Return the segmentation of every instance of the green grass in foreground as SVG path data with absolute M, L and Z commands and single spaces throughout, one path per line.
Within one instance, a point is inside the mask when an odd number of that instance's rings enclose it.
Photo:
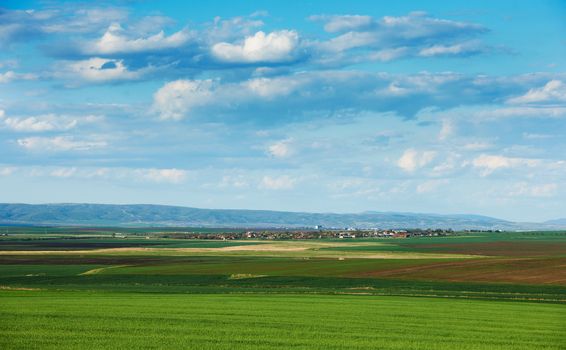
M 0 291 L 0 349 L 121 349 L 125 348 L 148 349 L 432 349 L 561 349 L 566 343 L 564 336 L 565 305 L 498 302 L 492 301 L 364 296 L 255 295 L 203 295 L 65 292 L 25 291 Z

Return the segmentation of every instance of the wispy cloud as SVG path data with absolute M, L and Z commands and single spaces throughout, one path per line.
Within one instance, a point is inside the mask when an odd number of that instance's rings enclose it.
M 472 163 L 474 167 L 480 169 L 483 176 L 489 175 L 495 171 L 500 169 L 504 169 L 522 167 L 534 167 L 540 164 L 540 160 L 535 159 L 521 158 L 517 158 L 507 157 L 499 155 L 492 155 L 482 154 L 474 159 Z
M 322 62 L 338 64 L 343 63 L 376 60 L 385 61 L 402 57 L 461 56 L 471 55 L 489 51 L 488 46 L 475 39 L 469 39 L 485 33 L 489 30 L 479 24 L 454 21 L 432 17 L 423 12 L 414 12 L 403 17 L 385 16 L 379 19 L 368 16 L 356 15 L 323 15 L 311 16 L 312 21 L 323 21 L 325 30 L 330 33 L 337 33 L 338 35 L 328 40 L 314 41 L 313 46 L 322 53 L 334 53 L 334 59 L 332 56 L 321 58 Z M 342 55 L 336 56 L 337 53 L 345 53 L 355 51 L 352 55 Z M 372 52 L 379 50 L 377 55 Z
M 78 139 L 72 136 L 57 136 L 55 137 L 30 137 L 18 139 L 17 142 L 18 146 L 30 151 L 39 152 L 55 152 L 76 151 L 81 152 L 101 148 L 108 146 L 107 140 L 88 140 Z
M 533 88 L 529 90 L 526 94 L 508 99 L 508 102 L 512 104 L 525 104 L 548 103 L 566 103 L 566 84 L 560 80 L 551 80 L 542 87 Z
M 282 175 L 280 176 L 264 176 L 259 185 L 259 188 L 263 189 L 272 190 L 288 190 L 293 189 L 297 181 L 298 180 L 287 175 Z
M 90 124 L 100 121 L 105 117 L 98 115 L 75 116 L 65 115 L 47 114 L 34 116 L 16 117 L 12 117 L 6 116 L 5 111 L 0 110 L 0 125 L 17 132 L 37 132 L 60 131 L 66 131 L 74 128 L 80 124 Z
M 9 83 L 13 81 L 24 80 L 35 80 L 39 78 L 36 74 L 28 73 L 18 73 L 10 70 L 2 73 L 0 73 L 0 84 L 7 83 Z

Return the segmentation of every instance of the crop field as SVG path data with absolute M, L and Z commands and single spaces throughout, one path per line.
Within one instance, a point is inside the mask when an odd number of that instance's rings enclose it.
M 420 298 L 388 297 L 285 295 L 211 295 L 108 293 L 71 292 L 3 291 L 0 315 L 2 334 L 0 345 L 3 349 L 80 349 L 90 348 L 121 349 L 127 348 L 164 349 L 178 348 L 189 349 L 451 349 L 559 349 L 563 344 L 564 309 L 551 304 L 518 303 Z
M 198 240 L 163 238 L 153 235 L 157 230 L 144 229 L 141 234 L 134 230 L 70 228 L 10 228 L 9 236 L 0 236 L 0 349 L 100 348 L 267 349 L 274 348 L 321 349 L 564 349 L 566 341 L 566 232 L 464 233 L 451 236 L 398 239 L 326 239 L 283 241 L 265 240 Z

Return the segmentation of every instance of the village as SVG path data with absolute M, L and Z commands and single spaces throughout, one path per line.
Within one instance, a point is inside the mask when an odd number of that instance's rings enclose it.
M 393 229 L 360 229 L 356 228 L 334 229 L 325 229 L 320 226 L 315 226 L 315 229 L 298 229 L 294 230 L 272 229 L 249 230 L 238 232 L 207 233 L 191 232 L 166 232 L 153 234 L 152 237 L 165 238 L 187 239 L 224 240 L 243 240 L 247 239 L 266 240 L 298 240 L 321 239 L 358 239 L 362 238 L 366 239 L 370 238 L 381 239 L 402 239 L 416 237 L 433 237 L 453 235 L 457 233 L 450 229 L 446 230 L 440 229 L 406 229 L 401 230 Z

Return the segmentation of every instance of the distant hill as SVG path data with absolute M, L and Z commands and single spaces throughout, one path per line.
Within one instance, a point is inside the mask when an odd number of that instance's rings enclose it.
M 214 227 L 247 227 L 251 228 L 268 227 L 313 227 L 320 224 L 326 227 L 391 228 L 498 229 L 510 230 L 521 229 L 544 229 L 538 224 L 516 223 L 495 218 L 476 215 L 449 215 L 383 212 L 367 212 L 352 214 L 290 212 L 259 210 L 205 209 L 185 207 L 141 204 L 133 205 L 85 204 L 42 204 L 38 205 L 22 204 L 0 204 L 0 225 L 78 225 L 101 226 L 191 226 Z M 551 224 L 552 228 L 559 224 Z
M 552 225 L 562 226 L 566 226 L 566 218 L 559 218 L 561 219 L 557 219 L 546 221 L 545 224 Z

